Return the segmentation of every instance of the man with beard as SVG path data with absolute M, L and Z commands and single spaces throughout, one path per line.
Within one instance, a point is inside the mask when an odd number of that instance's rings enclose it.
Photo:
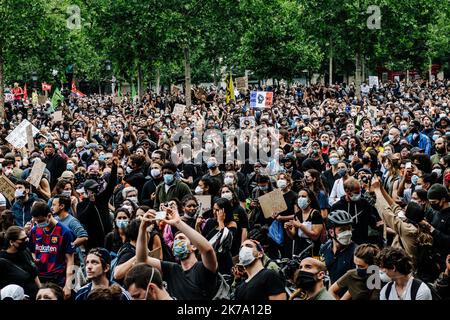
M 447 155 L 448 155 L 447 146 L 447 142 L 445 137 L 439 137 L 435 142 L 435 148 L 436 152 L 435 154 L 431 156 L 431 161 L 433 165 L 439 163 L 441 159 L 442 158 Z
M 57 180 L 66 169 L 67 161 L 57 154 L 56 155 L 54 143 L 50 142 L 46 142 L 44 149 L 44 153 L 45 157 L 43 161 L 46 165 L 46 167 L 49 171 L 51 173 L 50 178 L 50 186 L 52 190 L 56 186 Z

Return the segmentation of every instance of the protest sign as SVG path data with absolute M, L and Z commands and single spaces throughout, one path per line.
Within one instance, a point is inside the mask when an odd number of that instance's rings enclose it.
M 248 117 L 240 117 L 240 127 L 241 129 L 245 129 L 254 128 L 256 123 L 255 118 L 254 116 L 250 116 Z
M 200 205 L 201 205 L 203 212 L 204 212 L 211 209 L 211 195 L 196 195 L 195 197 Z
M 162 251 L 161 247 L 159 247 L 153 250 L 148 253 L 148 256 L 154 258 L 159 259 L 161 255 L 161 249 Z
M 53 116 L 53 122 L 62 122 L 63 120 L 63 115 L 62 110 L 60 110 L 55 112 L 54 112 L 52 116 Z
M 32 130 L 32 125 L 28 125 L 26 128 L 26 134 L 28 150 L 30 151 L 30 154 L 34 149 L 34 142 Z
M 368 114 L 369 118 L 373 119 L 376 118 L 377 114 L 377 107 L 375 106 L 370 105 L 368 108 Z
M 40 105 L 44 105 L 47 101 L 47 97 L 42 95 L 39 95 L 38 98 L 38 104 Z
M 246 91 L 248 87 L 248 77 L 238 77 L 240 78 L 236 78 L 236 85 L 239 92 L 246 92 Z
M 273 213 L 277 214 L 286 210 L 287 210 L 287 206 L 285 201 L 283 195 L 282 191 L 279 189 L 275 189 L 275 190 L 264 195 L 258 198 L 261 207 L 265 218 L 267 218 L 271 217 Z
M 20 149 L 24 147 L 27 143 L 26 127 L 29 125 L 33 126 L 32 127 L 32 135 L 35 136 L 39 131 L 36 127 L 32 125 L 29 121 L 25 119 L 6 137 L 6 140 L 16 148 Z
M 37 188 L 39 187 L 46 165 L 45 163 L 39 160 L 36 160 L 33 165 L 31 172 L 27 180 L 30 184 Z
M 2 175 L 0 177 L 0 190 L 3 195 L 11 202 L 15 199 L 15 188 L 16 190 L 14 183 L 11 182 L 6 176 Z
M 122 97 L 116 96 L 118 97 L 113 97 L 113 103 L 116 104 L 121 104 L 122 100 Z
M 261 109 L 265 108 L 269 108 L 272 106 L 273 100 L 273 92 L 257 91 L 252 91 L 250 95 L 250 107 L 253 108 Z
M 369 76 L 369 87 L 372 88 L 373 88 L 374 85 L 377 89 L 379 86 L 378 76 Z
M 5 93 L 5 102 L 9 102 L 14 100 L 14 95 L 10 93 Z
M 173 113 L 176 117 L 180 117 L 183 116 L 186 106 L 181 104 L 175 104 L 173 111 Z

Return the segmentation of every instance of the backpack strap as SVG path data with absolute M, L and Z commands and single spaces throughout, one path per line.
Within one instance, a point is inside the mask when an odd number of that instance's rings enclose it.
M 414 278 L 413 279 L 411 287 L 411 300 L 414 301 L 416 300 L 417 294 L 420 287 L 422 283 L 422 281 L 418 279 Z
M 389 300 L 390 293 L 392 289 L 393 283 L 395 283 L 391 281 L 391 282 L 388 283 L 386 288 L 385 295 L 385 299 L 388 300 Z

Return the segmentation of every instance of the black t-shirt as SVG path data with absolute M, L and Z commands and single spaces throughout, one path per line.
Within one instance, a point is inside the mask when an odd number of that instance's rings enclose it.
M 25 294 L 29 295 L 33 300 L 38 290 L 38 288 L 35 282 L 35 279 L 38 274 L 37 268 L 33 261 L 31 254 L 28 250 L 26 250 L 15 253 L 8 253 L 5 251 L 0 252 L 0 289 L 10 284 L 15 284 L 21 286 L 24 290 Z
M 288 209 L 280 213 L 281 216 L 286 216 L 293 215 L 294 213 L 294 207 L 297 202 L 297 198 L 298 198 L 297 194 L 291 190 L 284 194 L 283 193 L 283 197 L 285 201 Z
M 233 256 L 237 255 L 239 252 L 241 242 L 242 234 L 242 229 L 245 228 L 249 231 L 249 223 L 248 216 L 244 208 L 243 208 L 239 205 L 237 205 L 233 207 L 233 218 L 237 225 L 237 229 L 233 241 L 231 252 Z
M 168 291 L 171 296 L 181 300 L 212 300 L 218 289 L 218 273 L 213 273 L 204 266 L 202 262 L 197 262 L 193 267 L 188 270 L 184 271 L 180 265 L 176 263 L 161 261 L 162 272 L 164 281 L 166 281 L 168 285 Z
M 263 269 L 255 275 L 249 282 L 245 281 L 240 284 L 236 289 L 235 294 L 235 300 L 269 300 L 269 296 L 276 295 L 285 292 L 285 284 L 284 282 L 277 272 L 267 269 Z

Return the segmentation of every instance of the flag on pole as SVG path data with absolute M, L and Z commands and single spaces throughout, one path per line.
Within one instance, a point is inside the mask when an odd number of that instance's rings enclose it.
M 71 92 L 75 94 L 75 95 L 79 97 L 82 97 L 87 96 L 85 94 L 80 91 L 76 88 L 75 82 L 76 81 L 72 80 L 72 85 Z
M 234 93 L 234 86 L 232 76 L 230 72 L 229 76 L 226 81 L 226 101 L 227 105 L 231 100 L 235 100 Z
M 59 89 L 60 88 L 56 88 L 55 92 L 53 94 L 51 101 L 51 106 L 50 111 L 53 112 L 57 109 L 56 108 L 61 101 L 64 101 L 64 97 Z
M 134 99 L 137 95 L 136 89 L 134 85 L 134 83 L 132 83 L 131 99 Z
M 26 100 L 28 100 L 27 87 L 26 82 L 24 85 L 24 90 L 23 88 L 24 93 L 23 98 L 24 102 Z

